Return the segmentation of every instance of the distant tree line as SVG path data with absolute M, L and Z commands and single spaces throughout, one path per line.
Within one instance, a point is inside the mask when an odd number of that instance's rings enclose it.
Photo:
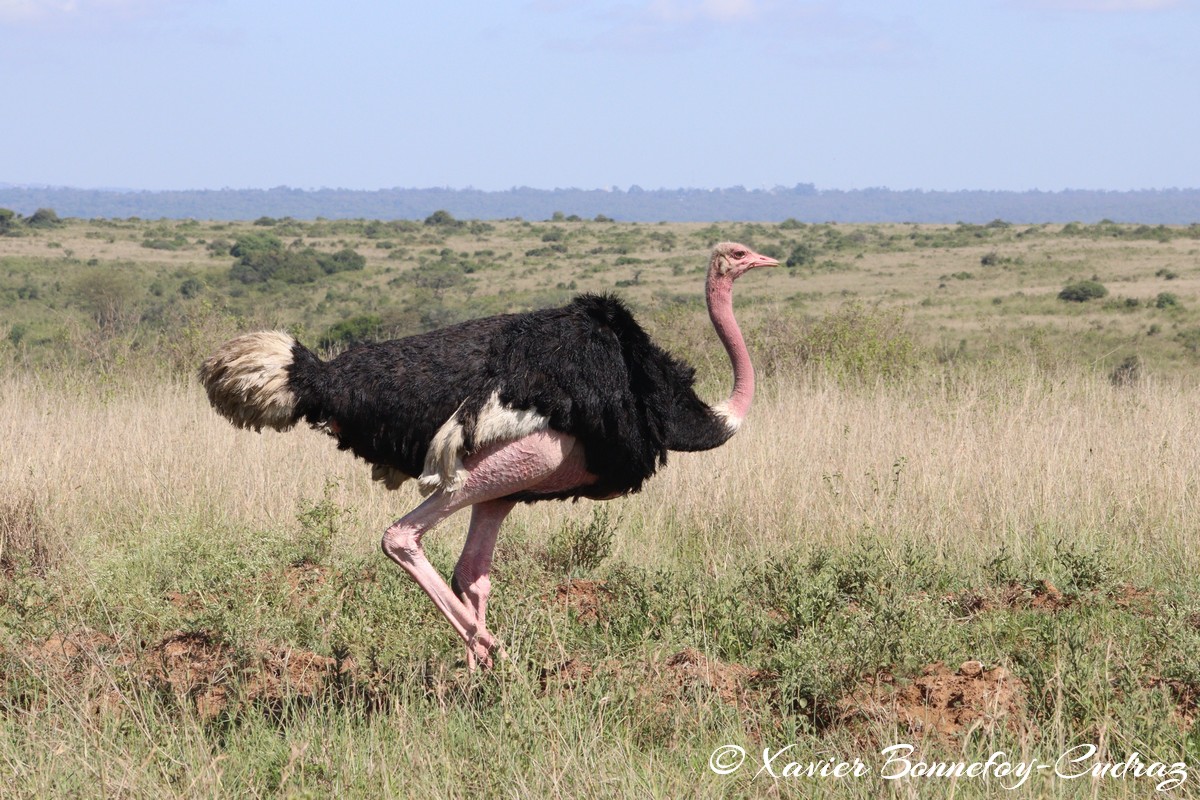
M 69 217 L 237 219 L 254 220 L 259 218 L 425 220 L 440 210 L 458 219 L 479 220 L 514 218 L 535 219 L 605 219 L 646 222 L 671 221 L 745 221 L 778 222 L 791 218 L 811 222 L 871 222 L 982 223 L 999 218 L 1019 223 L 1116 221 L 1174 225 L 1200 222 L 1200 189 L 1169 189 L 1126 191 L 1069 190 L 1049 192 L 892 190 L 885 188 L 853 190 L 819 190 L 810 183 L 792 186 L 750 190 L 742 187 L 715 189 L 563 189 L 545 190 L 522 187 L 499 192 L 468 189 L 303 190 L 281 187 L 267 190 L 125 191 L 0 186 L 0 206 L 16 209 L 54 208 Z

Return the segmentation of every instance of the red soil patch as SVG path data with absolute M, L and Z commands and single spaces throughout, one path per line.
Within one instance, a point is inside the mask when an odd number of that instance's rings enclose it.
M 943 599 L 956 608 L 963 617 L 970 617 L 982 612 L 996 610 L 1033 610 L 1051 613 L 1103 597 L 1098 593 L 1087 593 L 1080 595 L 1065 595 L 1050 581 L 1040 580 L 1031 585 L 1012 583 L 990 593 L 971 590 L 948 595 Z M 1160 594 L 1151 589 L 1142 589 L 1129 584 L 1124 584 L 1102 596 L 1120 608 L 1139 614 L 1151 614 L 1155 612 Z
M 755 688 L 768 676 L 764 673 L 736 663 L 724 663 L 714 658 L 708 658 L 698 650 L 686 648 L 667 659 L 664 669 L 659 672 L 654 664 L 649 665 L 659 680 L 666 683 L 669 699 L 674 700 L 686 693 L 697 690 L 708 690 L 715 694 L 723 703 L 741 708 L 748 708 L 760 693 Z
M 544 692 L 555 688 L 560 693 L 569 688 L 577 688 L 587 682 L 592 676 L 595 670 L 593 666 L 579 658 L 571 657 L 560 663 L 552 666 L 543 668 L 540 675 L 540 685 Z
M 62 667 L 77 666 L 86 660 L 96 660 L 102 651 L 116 648 L 116 640 L 108 635 L 84 628 L 72 632 L 55 634 L 41 644 L 29 648 L 26 655 L 35 663 Z
M 1140 614 L 1150 614 L 1154 612 L 1159 599 L 1159 593 L 1151 589 L 1140 589 L 1129 584 L 1124 584 L 1109 595 L 1118 607 L 1130 610 Z
M 230 682 L 237 669 L 232 652 L 203 632 L 184 633 L 180 632 L 147 649 L 141 656 L 140 665 L 144 676 L 153 685 L 167 687 L 179 700 L 188 699 L 194 702 L 198 714 L 205 719 L 215 717 L 230 705 Z
M 1025 688 L 1020 680 L 1012 676 L 1002 667 L 987 669 L 978 661 L 967 661 L 954 673 L 941 662 L 928 665 L 921 676 L 906 685 L 897 685 L 890 674 L 870 679 L 838 704 L 843 722 L 861 720 L 900 725 L 915 733 L 928 734 L 945 738 L 958 736 L 970 729 L 981 726 L 990 731 L 1000 724 L 1013 731 L 1017 730 L 1025 711 Z
M 145 674 L 151 682 L 169 688 L 177 698 L 191 700 L 202 718 L 209 719 L 227 710 L 232 711 L 245 704 L 259 703 L 278 707 L 290 698 L 312 699 L 320 693 L 340 668 L 336 660 L 301 649 L 273 648 L 257 654 L 249 666 L 239 667 L 230 649 L 204 633 L 176 633 L 145 651 L 141 660 Z M 340 666 L 343 672 L 352 672 L 352 665 L 345 664 Z
M 558 585 L 550 598 L 552 602 L 566 607 L 574 612 L 577 620 L 581 622 L 597 622 L 604 620 L 604 608 L 613 598 L 613 592 L 606 588 L 603 581 L 587 580 L 570 580 Z
M 248 664 L 239 661 L 232 649 L 205 632 L 177 632 L 137 653 L 123 646 L 110 636 L 85 629 L 65 634 L 57 634 L 26 651 L 26 663 L 35 670 L 53 674 L 69 686 L 89 694 L 91 711 L 118 710 L 122 699 L 110 668 L 118 667 L 136 682 L 171 693 L 179 702 L 193 705 L 201 718 L 209 719 L 251 703 L 280 708 L 288 699 L 311 699 L 321 694 L 330 680 L 340 674 L 353 675 L 355 666 L 302 649 L 272 648 L 255 653 Z
M 85 628 L 70 632 L 55 634 L 42 643 L 27 648 L 23 662 L 29 667 L 45 676 L 54 675 L 75 693 L 87 697 L 89 710 L 94 716 L 106 710 L 119 715 L 123 701 L 120 692 L 106 671 L 106 665 L 127 666 L 133 662 L 133 657 L 119 650 L 117 641 L 111 636 Z
M 1075 603 L 1075 598 L 1065 595 L 1050 581 L 1040 580 L 1031 586 L 1016 583 L 1010 584 L 993 593 L 985 593 L 970 589 L 957 594 L 946 595 L 945 601 L 957 607 L 963 616 L 968 617 L 987 611 L 1002 609 L 1029 609 L 1054 613 Z
M 203 600 L 199 594 L 195 592 L 181 592 L 173 591 L 168 593 L 164 596 L 168 603 L 178 610 L 192 612 L 201 610 L 204 606 Z
M 686 697 L 714 696 L 725 704 L 745 709 L 758 705 L 762 694 L 761 684 L 772 676 L 737 663 L 725 663 L 691 648 L 686 648 L 662 661 L 651 661 L 643 665 L 641 675 L 636 677 L 640 687 L 638 695 L 652 702 L 660 711 L 675 707 Z M 578 688 L 599 675 L 613 675 L 625 677 L 635 668 L 610 658 L 591 665 L 578 657 L 571 657 L 556 665 L 542 670 L 541 683 L 544 690 Z

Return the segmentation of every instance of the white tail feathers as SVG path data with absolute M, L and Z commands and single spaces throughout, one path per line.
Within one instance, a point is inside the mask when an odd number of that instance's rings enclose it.
M 201 366 L 199 375 L 214 408 L 238 427 L 259 430 L 266 426 L 281 431 L 290 429 L 296 422 L 297 398 L 289 386 L 289 369 L 293 362 L 294 337 L 280 331 L 262 331 L 235 337 L 224 344 Z

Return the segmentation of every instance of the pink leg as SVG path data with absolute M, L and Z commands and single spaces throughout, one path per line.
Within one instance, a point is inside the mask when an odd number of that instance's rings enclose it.
M 489 573 L 498 533 L 502 523 L 515 505 L 514 501 L 494 500 L 473 505 L 471 520 L 464 549 L 454 570 L 451 582 L 452 590 L 475 616 L 478 636 L 486 632 L 485 622 L 487 602 L 491 586 Z M 475 669 L 475 654 L 468 646 L 467 657 L 469 667 Z
M 558 490 L 590 477 L 582 468 L 582 454 L 576 451 L 574 438 L 552 431 L 542 431 L 512 442 L 493 445 L 467 458 L 464 463 L 469 475 L 462 487 L 454 493 L 437 492 L 387 529 L 382 541 L 383 551 L 404 569 L 423 589 L 465 642 L 469 653 L 486 666 L 491 664 L 490 654 L 497 642 L 483 626 L 482 613 L 485 607 L 487 589 L 483 589 L 477 615 L 476 600 L 467 600 L 473 605 L 464 604 L 427 560 L 420 540 L 428 530 L 459 509 L 478 504 L 485 505 L 473 519 L 464 558 L 470 553 L 486 554 L 486 559 L 472 555 L 468 562 L 484 564 L 483 572 L 472 583 L 485 578 L 499 525 L 513 504 L 502 500 L 494 506 L 488 503 L 513 493 L 543 486 Z

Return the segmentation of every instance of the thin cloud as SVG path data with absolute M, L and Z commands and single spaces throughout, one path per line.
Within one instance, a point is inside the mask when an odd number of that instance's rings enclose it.
M 759 13 L 761 4 L 752 0 L 687 0 L 653 0 L 643 12 L 647 17 L 671 24 L 704 21 L 722 23 L 734 21 L 755 19 Z
M 18 24 L 25 23 L 39 23 L 44 24 L 84 22 L 89 23 L 138 18 L 156 15 L 164 10 L 181 5 L 179 1 L 163 0 L 0 0 L 0 23 Z
M 915 29 L 907 17 L 888 20 L 850 12 L 833 2 L 785 2 L 781 0 L 645 0 L 630 4 L 600 3 L 567 3 L 562 0 L 538 0 L 530 7 L 544 12 L 587 9 L 591 16 L 590 35 L 583 38 L 568 35 L 555 40 L 553 46 L 572 51 L 606 50 L 653 53 L 694 50 L 707 47 L 729 34 L 743 35 L 757 47 L 793 59 L 812 60 L 820 64 L 850 66 L 856 63 L 893 63 L 919 58 Z
M 1059 10 L 1106 13 L 1139 12 L 1153 12 L 1187 7 L 1189 3 L 1185 0 L 1025 0 L 1024 4 L 1031 7 Z

